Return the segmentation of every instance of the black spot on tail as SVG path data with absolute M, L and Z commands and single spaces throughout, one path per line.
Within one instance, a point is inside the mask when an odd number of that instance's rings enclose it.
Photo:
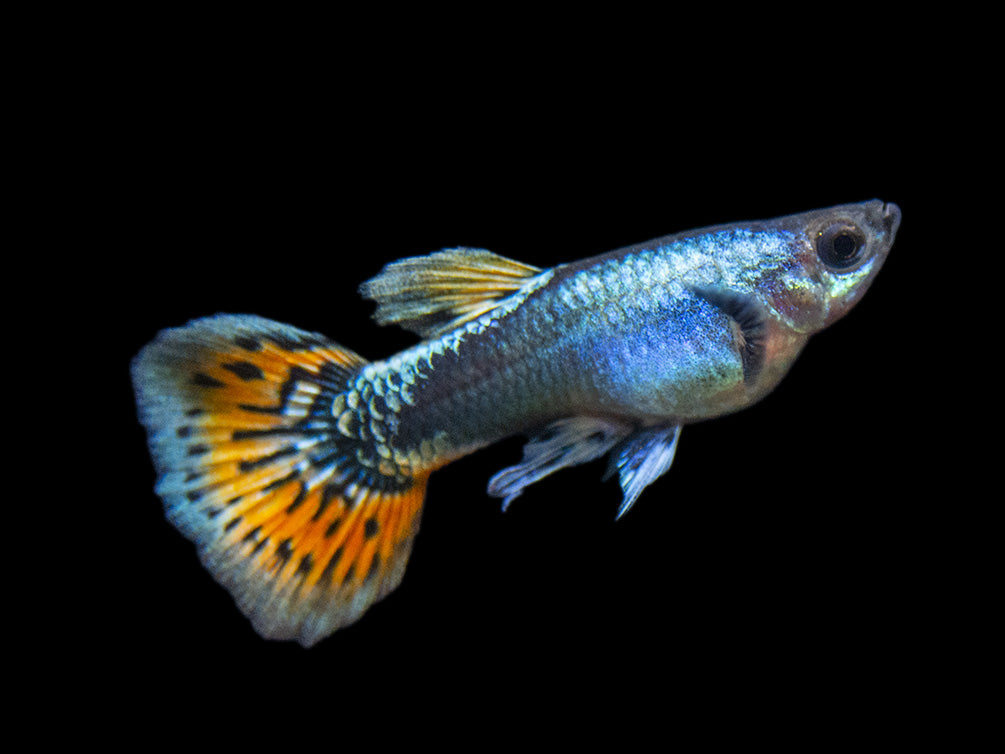
M 299 490 L 295 498 L 289 505 L 286 510 L 288 514 L 297 510 L 307 497 L 307 490 L 306 486 L 303 482 L 299 482 Z
M 308 576 L 313 568 L 313 557 L 311 553 L 307 553 L 302 559 L 297 569 L 297 573 L 304 576 Z
M 277 547 L 275 553 L 278 559 L 284 563 L 288 561 L 293 554 L 292 541 L 289 537 L 280 543 Z
M 325 538 L 329 538 L 334 535 L 342 523 L 341 519 L 335 519 L 327 528 L 324 535 Z
M 272 406 L 266 406 L 254 404 L 241 404 L 240 408 L 246 411 L 263 414 L 283 415 L 290 398 L 300 381 L 323 385 L 327 378 L 322 368 L 322 375 L 314 375 L 301 367 L 296 366 L 290 369 L 286 380 L 279 386 L 278 405 Z
M 267 339 L 281 349 L 289 351 L 296 351 L 311 350 L 318 347 L 326 347 L 330 344 L 325 338 L 307 333 L 304 333 L 298 336 L 291 336 L 284 333 L 274 332 L 269 332 Z
M 262 350 L 262 344 L 257 338 L 246 336 L 239 336 L 234 339 L 234 343 L 245 350 L 252 352 L 256 352 Z
M 263 371 L 256 365 L 246 361 L 240 361 L 225 364 L 221 364 L 223 368 L 231 372 L 244 381 L 261 380 L 265 378 Z
M 192 378 L 192 384 L 200 387 L 211 388 L 220 388 L 225 387 L 225 383 L 201 372 L 196 372 Z
M 336 568 L 342 556 L 344 549 L 343 547 L 339 547 L 333 554 L 326 565 L 322 573 L 322 580 L 329 582 L 333 581 L 335 568 Z
M 324 487 L 322 491 L 321 498 L 318 508 L 313 517 L 315 521 L 321 518 L 321 517 L 333 500 L 338 499 L 342 489 L 330 484 Z
M 239 470 L 243 473 L 245 473 L 261 467 L 269 465 L 284 458 L 298 453 L 296 446 L 291 445 L 283 448 L 271 454 L 250 460 L 242 460 L 239 464 Z

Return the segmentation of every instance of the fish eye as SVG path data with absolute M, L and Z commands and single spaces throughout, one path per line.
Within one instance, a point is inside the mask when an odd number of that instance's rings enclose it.
M 832 224 L 818 234 L 817 241 L 817 252 L 820 259 L 827 267 L 837 270 L 846 270 L 854 266 L 861 260 L 865 247 L 865 238 L 863 233 L 853 224 L 841 222 Z

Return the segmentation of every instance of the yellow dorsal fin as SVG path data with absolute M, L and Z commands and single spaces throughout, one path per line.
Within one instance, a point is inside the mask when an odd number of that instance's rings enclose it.
M 426 256 L 405 258 L 389 264 L 375 277 L 360 286 L 360 294 L 379 303 L 373 318 L 380 324 L 395 323 L 426 338 L 438 337 L 495 308 L 505 299 L 527 287 L 530 280 L 542 272 L 539 268 L 511 260 L 483 249 L 458 248 L 437 252 Z

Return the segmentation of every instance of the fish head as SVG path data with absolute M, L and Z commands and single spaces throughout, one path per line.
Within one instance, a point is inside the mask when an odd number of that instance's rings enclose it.
M 900 224 L 901 213 L 896 204 L 874 200 L 862 203 L 843 205 L 790 216 L 776 221 L 790 236 L 788 263 L 775 268 L 760 285 L 766 304 L 795 332 L 808 334 L 824 329 L 843 317 L 863 296 L 886 259 Z

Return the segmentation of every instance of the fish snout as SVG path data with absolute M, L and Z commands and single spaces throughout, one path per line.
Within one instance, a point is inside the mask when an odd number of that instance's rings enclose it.
M 901 219 L 901 210 L 895 203 L 884 203 L 882 210 L 882 222 L 891 240 L 896 233 L 899 227 Z

